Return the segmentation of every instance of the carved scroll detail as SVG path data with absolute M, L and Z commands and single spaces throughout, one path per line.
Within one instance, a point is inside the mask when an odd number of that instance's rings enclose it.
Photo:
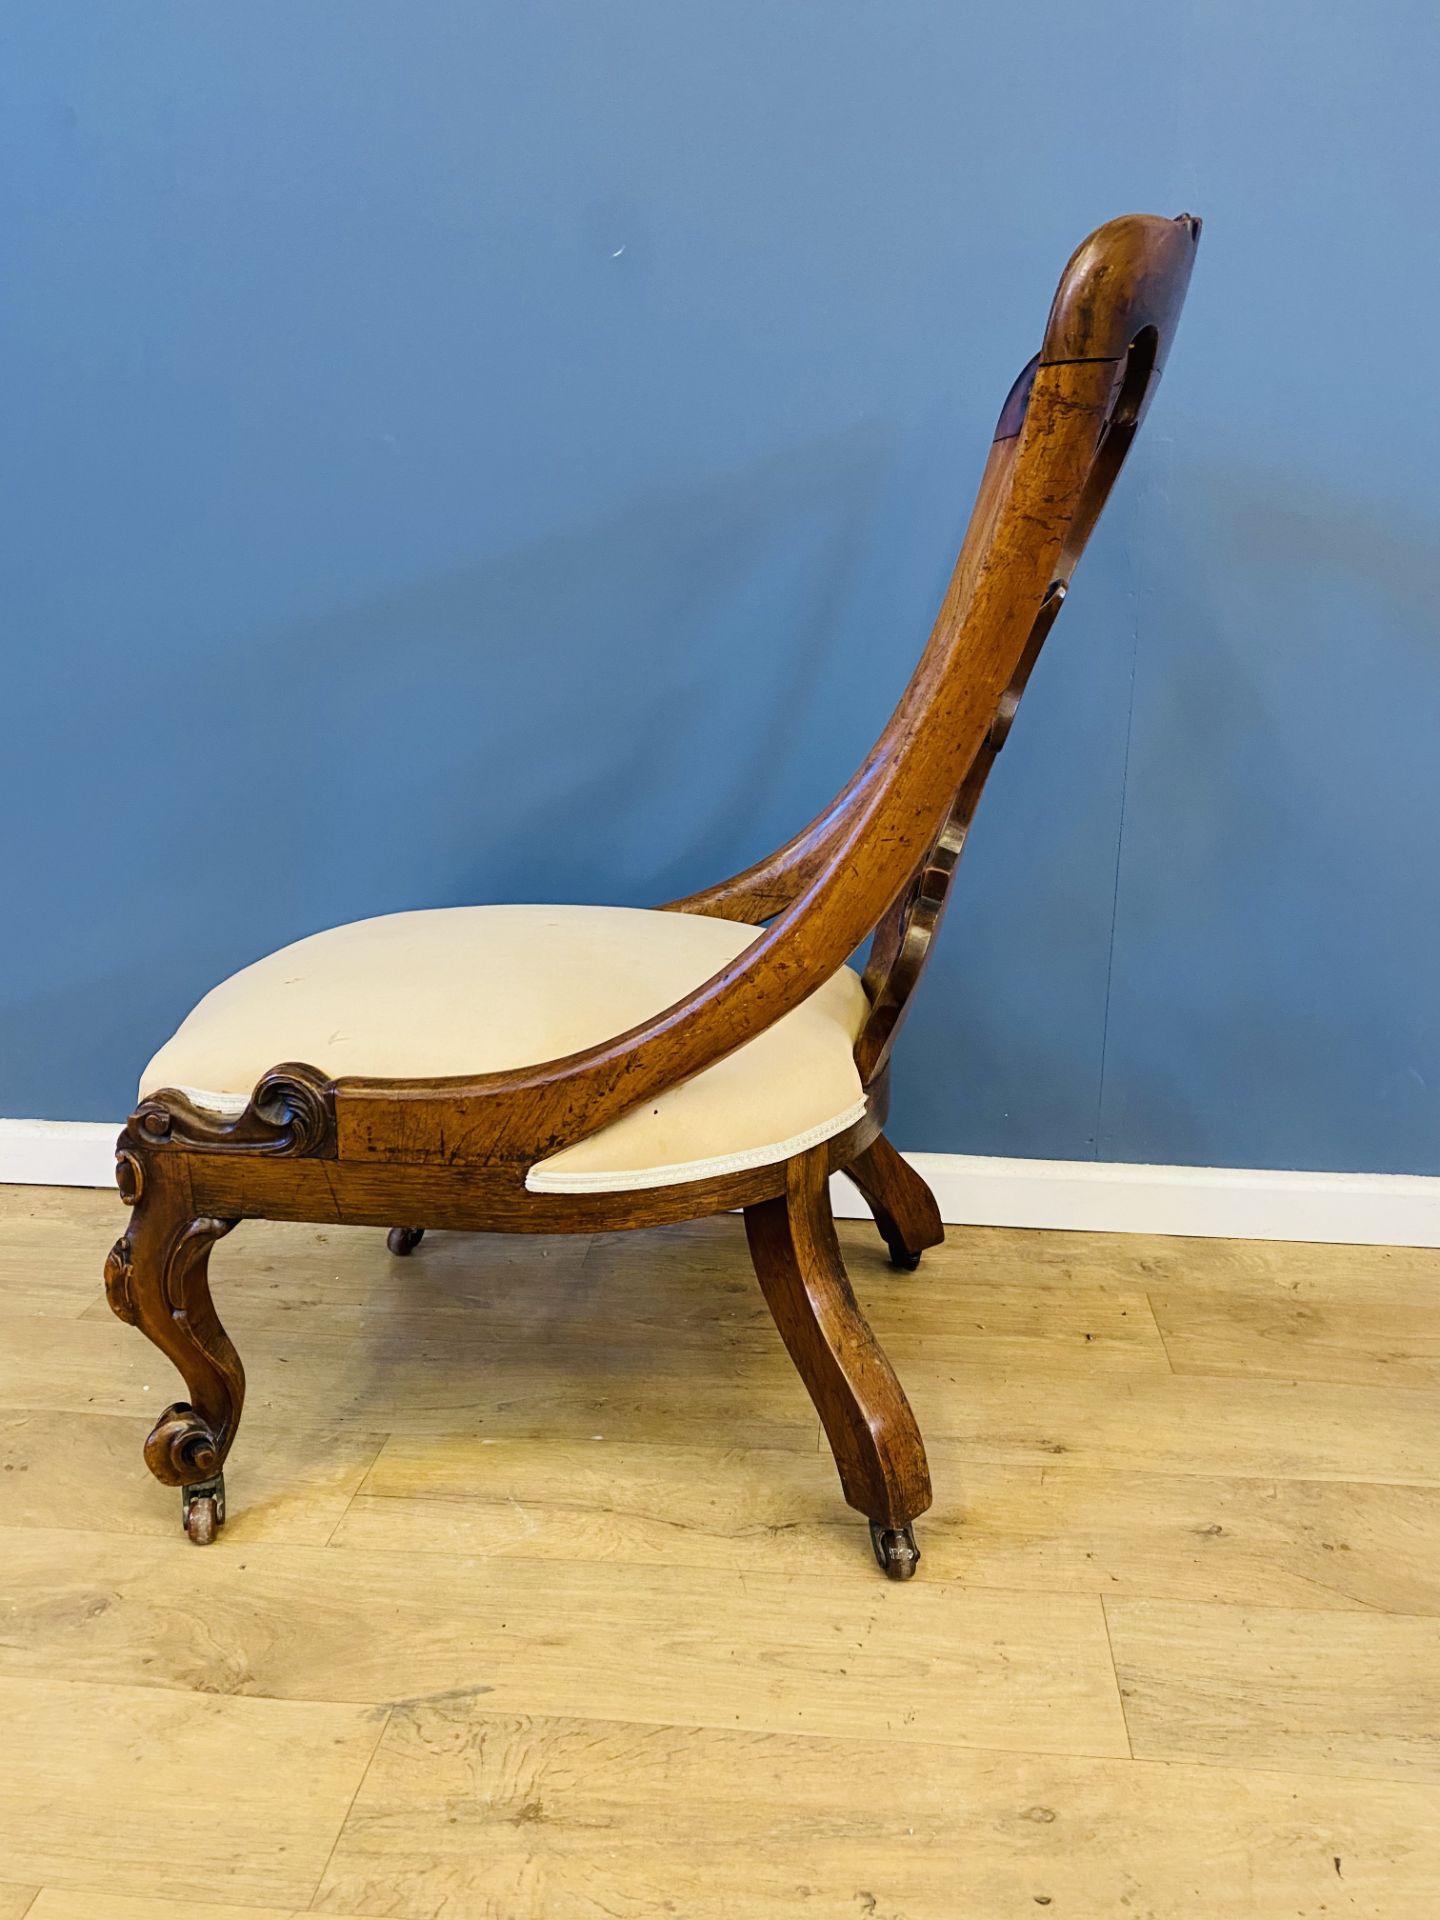
M 237 1220 L 202 1217 L 192 1221 L 175 1242 L 165 1262 L 162 1289 L 165 1300 L 172 1314 L 178 1318 L 190 1316 L 197 1285 L 209 1292 L 205 1276 L 205 1265 L 214 1242 L 228 1234 L 237 1224 Z
M 115 1158 L 116 1162 L 115 1178 L 122 1202 L 129 1207 L 137 1206 L 143 1196 L 144 1184 L 143 1162 L 124 1146 L 117 1146 Z
M 182 1091 L 170 1088 L 140 1103 L 131 1122 L 148 1146 L 171 1146 L 201 1152 L 239 1151 L 270 1156 L 299 1155 L 335 1157 L 335 1124 L 333 1091 L 327 1077 L 304 1063 L 287 1063 L 270 1070 L 257 1085 L 246 1108 L 239 1115 L 225 1116 L 200 1108 Z
M 128 1235 L 116 1241 L 106 1258 L 103 1277 L 108 1304 L 119 1319 L 131 1325 L 138 1324 L 138 1315 L 133 1296 L 133 1269 L 130 1257 L 130 1244 Z
M 223 1459 L 219 1438 L 204 1419 L 188 1403 L 180 1402 L 168 1407 L 144 1443 L 144 1458 L 153 1475 L 164 1484 L 184 1486 L 212 1479 L 220 1470 Z

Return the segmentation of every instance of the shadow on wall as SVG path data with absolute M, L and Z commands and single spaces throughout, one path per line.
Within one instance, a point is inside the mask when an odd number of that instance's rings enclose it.
M 1432 804 L 1436 743 L 1440 738 L 1440 654 L 1433 613 L 1435 534 L 1333 490 L 1297 488 L 1294 473 L 1269 475 L 1240 463 L 1186 464 L 1177 500 L 1163 508 L 1148 553 L 1110 1003 L 1100 1155 L 1212 1164 L 1431 1172 L 1440 1167 L 1440 821 Z
M 978 817 L 927 983 L 897 1054 L 893 1134 L 901 1146 L 985 1154 L 1435 1172 L 1440 1159 L 1440 819 L 1433 808 L 1434 744 L 1440 736 L 1440 660 L 1428 587 L 1436 568 L 1434 535 L 1354 499 L 1234 460 L 1194 461 L 1188 450 L 1204 436 L 1183 427 L 1149 445 L 1107 517 L 1037 674 Z M 1131 645 L 1112 624 L 1133 593 L 1138 638 L 1129 744 Z M 922 1070 L 934 1058 L 953 1063 L 947 1081 Z
M 870 742 L 847 746 L 833 690 L 860 679 L 864 639 L 856 640 L 857 571 L 893 452 L 889 429 L 866 423 L 795 448 L 742 472 L 624 505 L 607 519 L 306 623 L 278 637 L 214 642 L 174 663 L 133 664 L 126 702 L 153 730 L 128 748 L 153 796 L 184 796 L 164 809 L 164 832 L 130 837 L 124 872 L 87 866 L 87 921 L 69 951 L 88 966 L 10 1002 L 2 1113 L 94 1114 L 103 1064 L 102 1118 L 126 1111 L 140 1067 L 198 996 L 234 968 L 322 926 L 405 907 L 501 899 L 619 900 L 650 904 L 765 849 L 769 820 L 822 804 Z M 87 754 L 101 810 L 113 800 L 114 757 Z M 97 745 L 109 722 L 91 714 Z
M 343 917 L 365 911 L 372 888 L 407 904 L 432 899 L 616 898 L 616 890 L 656 892 L 712 841 L 718 860 L 762 821 L 769 798 L 784 789 L 785 745 L 797 726 L 819 733 L 827 677 L 837 670 L 836 639 L 886 455 L 883 432 L 861 426 L 706 484 L 628 503 L 611 518 L 311 624 L 250 660 L 256 712 L 273 684 L 296 687 L 304 731 L 313 708 L 354 757 L 330 756 L 307 815 L 307 845 L 297 853 L 295 917 L 308 931 L 325 892 L 326 851 L 349 848 L 358 829 L 369 845 L 365 869 L 333 899 Z M 267 725 L 257 753 L 275 791 L 302 738 L 277 738 Z M 291 831 L 282 806 L 267 837 L 282 846 Z M 441 823 L 416 845 L 415 819 Z

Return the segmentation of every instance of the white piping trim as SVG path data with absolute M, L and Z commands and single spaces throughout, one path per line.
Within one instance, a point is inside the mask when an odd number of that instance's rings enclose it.
M 525 1184 L 527 1191 L 552 1194 L 636 1191 L 679 1184 L 775 1164 L 831 1138 L 864 1117 L 868 1104 L 863 1097 L 846 1110 L 780 1143 L 767 1144 L 732 1154 L 654 1168 L 609 1171 L 545 1172 L 551 1162 L 539 1162 L 527 1172 Z

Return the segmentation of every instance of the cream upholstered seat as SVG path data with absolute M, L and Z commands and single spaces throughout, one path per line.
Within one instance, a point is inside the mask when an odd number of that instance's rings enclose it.
M 756 939 L 756 927 L 704 915 L 592 906 L 484 906 L 405 912 L 348 924 L 304 938 L 239 971 L 205 996 L 144 1070 L 140 1095 L 180 1087 L 201 1107 L 239 1111 L 262 1074 L 283 1061 L 305 1061 L 331 1077 L 425 1078 L 499 1071 L 557 1059 L 625 1032 L 702 984 Z M 529 1170 L 526 1185 L 533 1192 L 598 1192 L 666 1185 L 783 1161 L 845 1129 L 863 1116 L 866 1102 L 851 1052 L 869 1006 L 858 975 L 844 966 L 799 1007 L 721 1061 Z

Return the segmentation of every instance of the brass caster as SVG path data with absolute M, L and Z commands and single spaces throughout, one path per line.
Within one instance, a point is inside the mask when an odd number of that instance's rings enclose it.
M 225 1519 L 225 1494 L 223 1474 L 206 1481 L 193 1483 L 182 1488 L 182 1525 L 192 1544 L 203 1546 L 212 1543 Z
M 871 1540 L 877 1563 L 889 1579 L 899 1581 L 914 1577 L 921 1555 L 915 1540 L 912 1524 L 897 1528 L 887 1528 L 878 1523 L 870 1522 Z
M 424 1227 L 408 1227 L 398 1226 L 391 1229 L 387 1237 L 387 1246 L 392 1255 L 399 1257 L 409 1255 L 420 1244 L 425 1232 Z

